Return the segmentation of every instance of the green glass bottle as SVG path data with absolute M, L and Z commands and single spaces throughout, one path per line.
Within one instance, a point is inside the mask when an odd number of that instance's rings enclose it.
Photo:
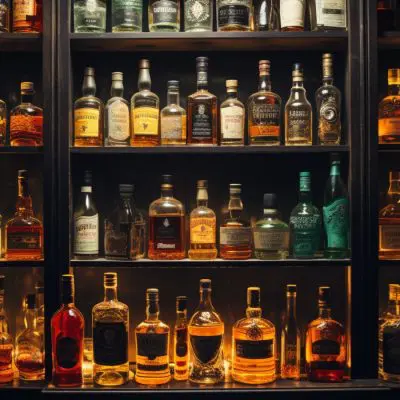
M 313 205 L 311 191 L 311 173 L 307 171 L 308 172 L 300 172 L 299 202 L 292 211 L 290 217 L 290 229 L 292 254 L 294 258 L 311 258 L 316 257 L 320 246 L 321 226 L 321 215 L 317 207 Z

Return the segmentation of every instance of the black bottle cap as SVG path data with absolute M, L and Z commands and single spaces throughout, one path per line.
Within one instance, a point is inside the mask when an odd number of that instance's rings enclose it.
M 36 308 L 36 298 L 35 294 L 28 294 L 26 297 L 26 302 L 27 308 L 31 310 Z
M 177 311 L 178 311 L 182 312 L 187 310 L 187 302 L 188 298 L 185 296 L 178 296 L 176 299 L 176 303 Z
M 84 171 L 84 185 L 89 186 L 93 185 L 92 184 L 92 172 L 88 170 Z
M 264 196 L 263 202 L 265 210 L 266 209 L 277 209 L 277 197 L 275 193 L 265 193 Z
M 175 80 L 171 80 L 167 82 L 167 87 L 170 89 L 179 89 L 179 81 Z
M 122 194 L 133 194 L 134 190 L 134 185 L 132 184 L 120 184 L 119 187 L 119 192 Z
M 328 286 L 323 286 L 319 287 L 319 306 L 322 307 L 329 308 L 331 303 L 331 288 Z
M 249 287 L 247 290 L 247 303 L 248 307 L 253 308 L 259 308 L 261 303 L 260 302 L 260 288 L 258 287 Z
M 203 289 L 211 289 L 211 279 L 201 279 L 200 282 L 200 288 Z
M 167 184 L 172 185 L 173 181 L 172 183 L 172 175 L 165 174 L 167 175 L 162 175 L 162 184 Z
M 91 67 L 86 67 L 85 70 L 84 75 L 87 76 L 95 76 L 95 69 Z
M 65 304 L 73 303 L 74 301 L 75 290 L 74 283 L 74 276 L 71 274 L 63 274 L 62 277 L 61 284 L 62 298 L 62 302 Z
M 155 288 L 148 288 L 146 291 L 146 296 L 148 301 L 158 301 L 159 293 L 159 289 Z
M 0 275 L 0 290 L 4 290 L 5 288 L 5 277 L 4 275 Z

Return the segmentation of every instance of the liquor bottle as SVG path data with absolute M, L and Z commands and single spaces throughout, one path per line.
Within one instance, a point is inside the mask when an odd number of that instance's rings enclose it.
M 308 325 L 306 336 L 305 353 L 306 351 L 306 370 L 309 380 L 322 382 L 326 381 L 333 382 L 340 382 L 343 380 L 346 366 L 346 339 L 343 326 L 331 317 L 331 287 L 319 287 L 319 302 L 318 300 L 319 313 L 318 317 Z
M 208 207 L 208 182 L 205 180 L 199 180 L 197 183 L 197 207 L 190 213 L 190 248 L 188 254 L 190 259 L 199 260 L 211 260 L 217 258 L 216 237 L 216 216 L 213 210 Z
M 344 258 L 348 256 L 349 252 L 349 202 L 346 188 L 340 176 L 340 161 L 334 160 L 331 165 L 330 177 L 328 179 L 325 191 L 325 197 L 323 209 L 323 215 L 326 238 L 325 258 Z
M 7 114 L 7 106 L 5 102 L 4 101 L 0 99 L 0 146 L 2 146 L 6 145 L 7 131 L 7 119 L 8 121 Z M 0 11 L 1 9 L 1 2 L 0 4 Z M 1 20 L 1 13 L 0 15 L 0 22 Z
M 103 146 L 103 128 L 104 108 L 103 103 L 100 99 L 96 97 L 96 91 L 95 72 L 94 68 L 88 67 L 85 69 L 82 90 L 83 97 L 76 100 L 74 104 L 74 146 L 79 147 L 88 147 Z
M 395 30 L 395 9 L 396 5 L 395 5 L 393 0 L 377 0 L 377 19 L 378 33 L 382 33 L 386 31 L 391 31 Z
M 301 341 L 300 331 L 298 327 L 296 315 L 296 307 L 297 287 L 293 283 L 286 286 L 286 294 L 287 302 L 285 319 L 281 334 L 281 379 L 300 379 L 300 363 Z
M 74 0 L 74 32 L 94 32 L 101 33 L 106 31 L 106 0 Z
M 339 145 L 341 140 L 341 92 L 333 84 L 333 55 L 328 53 L 323 55 L 323 85 L 317 90 L 316 95 L 317 119 L 319 145 Z
M 162 109 L 160 114 L 161 136 L 161 145 L 182 145 L 186 144 L 186 110 L 180 106 L 179 81 L 168 81 L 167 106 Z
M 148 12 L 149 18 L 149 32 L 179 32 L 180 28 L 180 0 L 149 0 Z
M 12 260 L 40 260 L 43 256 L 43 226 L 41 221 L 35 217 L 32 206 L 32 199 L 30 195 L 28 180 L 28 171 L 24 170 L 18 170 L 18 197 L 16 203 L 16 211 L 13 217 L 7 221 L 5 229 L 6 241 L 6 258 Z
M 0 32 L 9 32 L 10 30 L 10 0 L 0 0 Z
M 187 307 L 187 297 L 183 296 L 178 296 L 176 300 L 176 320 L 174 328 L 174 361 L 175 365 L 174 372 L 174 379 L 178 381 L 184 381 L 188 379 L 189 373 L 189 360 L 188 337 Z
M 379 144 L 400 144 L 400 119 L 399 115 L 400 105 L 400 69 L 388 69 L 388 94 L 379 104 L 378 125 Z
M 104 273 L 104 301 L 95 305 L 92 311 L 92 326 L 93 348 L 93 370 L 94 382 L 99 385 L 106 386 L 118 386 L 127 382 L 129 377 L 129 363 L 128 354 L 129 332 L 129 307 L 117 299 L 117 273 Z
M 161 197 L 150 204 L 149 210 L 149 235 L 148 258 L 156 260 L 177 260 L 185 258 L 185 212 L 183 204 L 173 197 L 172 175 L 163 175 L 161 189 Z
M 14 375 L 13 367 L 12 363 L 13 357 L 13 339 L 9 332 L 8 320 L 4 305 L 5 289 L 5 276 L 0 274 L 0 383 L 2 384 L 12 382 Z
M 280 0 L 280 17 L 281 23 L 280 23 L 282 31 L 304 31 L 305 22 L 305 18 L 306 0 Z
M 259 287 L 249 287 L 247 290 L 247 302 L 246 317 L 236 322 L 233 327 L 232 336 L 232 377 L 235 381 L 248 384 L 264 384 L 273 382 L 276 378 L 276 364 L 275 360 L 276 336 L 274 324 L 268 320 L 262 318 L 262 313 Z
M 321 0 L 309 0 L 308 4 L 309 8 L 311 30 L 314 31 L 347 30 L 347 0 L 337 0 L 333 1 L 327 0 L 319 1 Z
M 311 172 L 300 172 L 299 198 L 299 202 L 292 211 L 290 217 L 290 223 L 291 243 L 292 253 L 294 258 L 312 258 L 317 256 L 317 253 L 320 249 L 320 242 L 322 223 L 321 215 L 317 207 L 314 206 L 312 202 L 311 189 Z
M 131 145 L 137 147 L 157 146 L 160 142 L 159 127 L 159 97 L 151 91 L 150 62 L 147 60 L 140 60 L 139 65 L 138 92 L 133 95 L 131 99 Z
M 279 8 L 278 4 L 279 0 L 255 0 L 254 9 L 255 9 L 254 14 L 255 27 L 254 31 L 280 31 L 280 21 Z
M 189 374 L 189 381 L 201 384 L 213 384 L 218 383 L 224 380 L 224 356 L 223 352 L 224 332 L 224 324 L 221 318 L 214 308 L 211 301 L 211 279 L 200 279 L 200 304 L 190 320 L 189 327 L 190 356 L 191 364 Z
M 42 32 L 42 0 L 13 0 L 13 32 Z
M 290 96 L 285 107 L 285 145 L 312 145 L 312 107 L 306 96 L 306 91 L 304 87 L 304 81 L 303 68 L 301 64 L 296 63 L 293 66 L 292 78 L 293 76 L 293 83 Z
M 158 289 L 146 289 L 146 319 L 137 326 L 135 330 L 136 340 L 136 374 L 135 378 L 137 383 L 141 384 L 154 385 L 164 384 L 169 382 L 171 378 L 169 363 L 169 341 L 170 329 L 165 323 L 159 320 L 159 293 Z
M 32 103 L 35 94 L 33 82 L 21 82 L 21 104 L 12 109 L 10 113 L 10 142 L 11 146 L 43 146 L 43 110 Z
M 45 318 L 44 297 L 44 286 L 42 282 L 38 281 L 35 285 L 36 308 L 37 311 L 36 316 L 36 321 L 37 329 L 44 338 L 45 324 Z
M 15 360 L 15 364 L 19 372 L 20 379 L 30 381 L 34 381 L 43 380 L 45 376 L 44 355 L 44 348 L 43 337 L 39 331 L 37 325 L 37 316 L 36 299 L 35 294 L 28 294 L 26 298 L 27 309 L 24 316 L 25 328 L 21 334 L 16 338 Z
M 244 136 L 245 114 L 245 108 L 242 102 L 238 100 L 238 95 L 237 90 L 238 84 L 238 80 L 227 80 L 226 83 L 227 93 L 227 97 L 220 107 L 220 129 L 221 137 L 220 139 L 221 145 L 244 145 Z
M 217 0 L 217 27 L 218 31 L 250 31 L 253 17 L 252 12 L 253 7 L 252 0 Z
M 220 227 L 220 256 L 224 259 L 247 259 L 251 257 L 252 253 L 252 233 L 249 220 L 245 217 L 243 209 L 244 209 L 243 203 L 241 199 L 241 184 L 229 184 L 230 198 L 227 211 L 224 215 L 223 221 Z
M 113 72 L 112 76 L 111 97 L 108 101 L 105 108 L 106 144 L 109 146 L 130 146 L 130 119 L 129 102 L 123 98 L 124 87 L 123 84 L 123 73 L 119 72 Z
M 62 276 L 61 286 L 62 296 L 62 304 L 60 308 L 54 315 L 51 320 L 51 330 L 53 377 L 53 385 L 60 387 L 73 387 L 82 385 L 83 346 L 84 332 L 84 319 L 81 313 L 75 306 L 75 295 L 74 276 L 66 274 Z
M 264 194 L 264 215 L 262 219 L 256 222 L 256 223 L 253 227 L 253 239 L 256 259 L 275 260 L 284 259 L 288 257 L 289 249 L 289 228 L 287 224 L 280 220 L 280 214 L 278 210 L 277 198 L 276 194 L 268 194 Z
M 258 91 L 250 96 L 248 100 L 248 132 L 250 145 L 269 145 L 271 146 L 280 145 L 281 139 L 281 108 L 282 101 L 279 95 L 273 92 L 271 88 L 270 71 L 270 61 L 262 59 L 259 63 L 259 82 Z
M 184 5 L 184 28 L 185 32 L 209 32 L 213 30 L 213 0 L 185 0 Z
M 386 318 L 390 318 L 395 315 L 396 307 L 396 296 L 394 295 L 396 290 L 395 286 L 399 286 L 399 284 L 389 284 L 389 297 L 387 305 L 387 308 L 381 312 L 380 313 L 378 321 L 378 326 L 381 327 L 383 323 L 388 319 Z
M 400 332 L 400 285 L 396 284 L 389 284 L 389 303 L 387 311 L 385 315 L 382 319 L 382 323 L 379 328 L 379 377 L 385 381 L 400 382 L 400 358 L 398 357 Z
M 197 91 L 188 97 L 188 144 L 195 145 L 217 145 L 218 141 L 217 134 L 218 134 L 217 115 L 217 99 L 215 95 L 211 94 L 208 90 L 208 78 L 207 74 L 208 68 L 208 57 L 196 57 L 197 71 Z
M 112 0 L 111 9 L 112 7 L 112 32 L 142 32 L 142 22 L 143 4 L 142 0 Z
M 81 196 L 77 206 L 76 205 L 73 217 L 74 225 L 74 257 L 81 259 L 93 259 L 98 258 L 99 252 L 99 217 L 98 212 L 92 197 L 92 175 L 90 171 L 85 171 L 84 176 L 84 182 L 82 187 L 81 185 Z

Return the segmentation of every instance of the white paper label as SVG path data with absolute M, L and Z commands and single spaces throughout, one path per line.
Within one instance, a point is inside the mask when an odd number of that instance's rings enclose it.
M 75 219 L 74 252 L 77 254 L 89 255 L 94 254 L 98 254 L 99 248 L 99 218 L 98 214 L 89 217 L 85 216 L 81 216 Z
M 288 230 L 278 230 L 273 229 L 269 230 L 254 230 L 254 248 L 257 250 L 285 250 L 289 248 L 289 234 Z
M 221 135 L 222 139 L 242 139 L 244 135 L 244 109 L 238 106 L 229 106 L 231 107 L 221 108 Z
M 289 27 L 304 27 L 305 7 L 305 0 L 280 0 L 280 4 L 281 26 L 282 28 Z
M 108 134 L 109 138 L 121 141 L 128 139 L 130 135 L 130 117 L 129 108 L 124 102 L 120 101 L 116 101 L 108 107 Z
M 251 246 L 252 241 L 251 228 L 249 227 L 220 227 L 220 245 L 237 246 Z
M 316 0 L 316 11 L 317 25 L 322 26 L 332 27 L 339 28 L 346 28 L 347 24 L 346 23 L 347 16 L 346 15 L 347 10 L 346 7 L 346 0 Z

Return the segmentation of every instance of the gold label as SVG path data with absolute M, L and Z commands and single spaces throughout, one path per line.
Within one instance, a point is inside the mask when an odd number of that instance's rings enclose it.
M 190 218 L 190 239 L 191 243 L 196 244 L 211 244 L 215 243 L 216 239 L 216 222 L 215 218 Z
M 30 16 L 35 15 L 35 0 L 14 0 L 13 3 L 13 20 L 16 21 L 25 21 L 27 16 Z
M 86 137 L 97 137 L 100 135 L 99 128 L 99 124 L 100 112 L 98 109 L 88 108 L 81 108 L 75 110 L 74 114 L 75 124 L 75 138 Z
M 159 110 L 155 108 L 149 107 L 140 107 L 132 109 L 132 117 L 133 131 L 134 135 L 154 135 L 154 136 L 158 135 L 158 130 Z

